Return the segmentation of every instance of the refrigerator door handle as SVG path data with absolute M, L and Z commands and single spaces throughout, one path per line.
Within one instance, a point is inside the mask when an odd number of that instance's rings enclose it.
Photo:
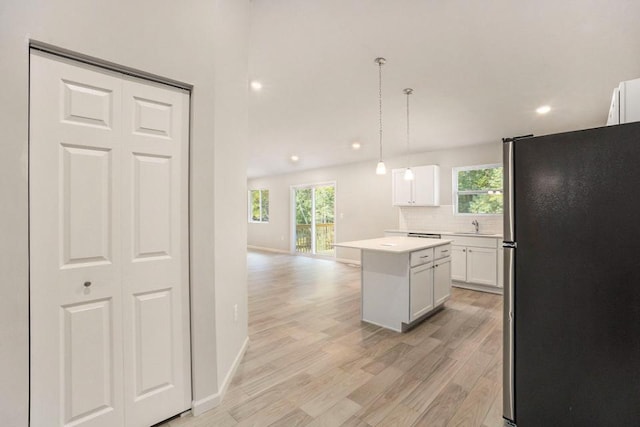
M 504 169 L 503 182 L 503 189 L 504 193 L 503 197 L 504 211 L 504 242 L 511 242 L 515 240 L 514 231 L 514 212 L 513 177 L 513 140 L 508 141 L 503 143 L 503 165 Z
M 515 406 L 514 390 L 515 386 L 514 366 L 514 276 L 515 247 L 504 246 L 504 276 L 505 280 L 504 293 L 504 310 L 503 314 L 504 318 L 503 341 L 503 417 L 507 420 L 514 422 Z

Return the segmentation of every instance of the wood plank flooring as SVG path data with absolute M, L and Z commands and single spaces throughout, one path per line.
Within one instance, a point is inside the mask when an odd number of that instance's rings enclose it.
M 501 427 L 502 335 L 502 296 L 454 288 L 447 307 L 407 333 L 397 333 L 360 322 L 360 271 L 358 267 L 331 261 L 254 251 L 248 252 L 249 329 L 250 344 L 224 399 L 219 407 L 198 417 L 187 416 L 167 421 L 161 427 L 292 426 L 346 426 L 357 427 L 380 426 L 454 426 Z

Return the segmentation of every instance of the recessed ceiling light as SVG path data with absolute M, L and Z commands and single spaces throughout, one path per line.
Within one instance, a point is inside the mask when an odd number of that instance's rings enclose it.
M 253 81 L 250 82 L 250 86 L 254 91 L 258 91 L 262 89 L 262 87 L 263 87 L 261 82 L 253 80 Z
M 300 158 L 296 155 L 292 155 L 290 158 L 292 162 L 297 162 L 299 159 Z
M 352 146 L 352 149 L 357 150 L 361 148 L 361 144 L 358 142 L 353 142 L 351 146 Z
M 547 105 L 545 105 L 537 108 L 536 111 L 539 114 L 546 114 L 551 111 L 551 107 Z

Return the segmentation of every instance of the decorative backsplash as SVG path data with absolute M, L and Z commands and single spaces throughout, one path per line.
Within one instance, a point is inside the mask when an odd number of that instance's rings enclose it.
M 475 231 L 472 221 L 476 219 L 479 223 L 479 231 L 483 233 L 488 233 L 503 234 L 503 217 L 500 215 L 454 215 L 454 210 L 452 205 L 442 205 L 438 207 L 401 207 L 399 218 L 399 229 L 406 230 L 442 231 L 463 232 L 470 232 Z

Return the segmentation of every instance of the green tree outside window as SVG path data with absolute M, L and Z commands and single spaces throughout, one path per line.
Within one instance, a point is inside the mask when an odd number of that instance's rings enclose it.
M 486 165 L 484 166 L 478 166 L 455 168 L 453 170 L 455 182 L 454 183 L 454 196 L 457 214 L 503 214 L 503 167 L 500 165 Z
M 249 190 L 249 222 L 269 222 L 269 190 Z

